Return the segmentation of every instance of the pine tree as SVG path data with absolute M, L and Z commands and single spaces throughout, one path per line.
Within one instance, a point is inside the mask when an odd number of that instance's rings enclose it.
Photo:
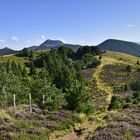
M 34 53 L 31 49 L 30 54 L 30 58 L 34 59 L 35 55 L 34 57 Z
M 28 73 L 27 69 L 26 68 L 25 66 L 22 71 L 22 73 L 23 77 L 27 77 Z
M 140 65 L 140 63 L 138 59 L 136 64 L 139 65 Z
M 30 74 L 31 76 L 35 74 L 36 72 L 34 64 L 34 62 L 31 62 L 30 69 Z

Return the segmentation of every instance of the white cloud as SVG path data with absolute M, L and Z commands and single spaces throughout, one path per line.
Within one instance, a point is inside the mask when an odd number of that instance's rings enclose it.
M 133 24 L 127 24 L 126 26 L 129 28 L 134 27 L 136 26 Z
M 0 40 L 0 45 L 4 45 L 5 43 L 5 41 L 1 39 Z
M 19 40 L 17 36 L 12 36 L 11 39 L 13 41 L 18 42 Z
M 46 37 L 44 35 L 40 35 L 37 39 L 36 37 L 36 41 L 39 45 L 40 44 L 44 42 Z
M 41 39 L 45 39 L 45 36 L 43 35 L 41 35 Z

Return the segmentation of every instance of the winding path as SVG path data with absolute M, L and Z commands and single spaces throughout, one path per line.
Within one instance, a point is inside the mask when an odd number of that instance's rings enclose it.
M 130 64 L 122 61 L 120 61 L 116 59 L 105 57 L 103 57 L 101 63 L 102 64 L 98 66 L 93 74 L 93 77 L 96 79 L 98 88 L 102 91 L 106 91 L 104 92 L 108 94 L 108 95 L 106 99 L 107 102 L 110 103 L 113 93 L 113 90 L 111 86 L 109 86 L 100 79 L 100 73 L 101 73 L 103 68 L 105 65 L 109 65 L 119 63 Z

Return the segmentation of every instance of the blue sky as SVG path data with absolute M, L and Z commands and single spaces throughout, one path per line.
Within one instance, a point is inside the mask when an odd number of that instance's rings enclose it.
M 138 42 L 140 41 L 140 0 L 0 0 L 0 48 L 5 47 L 9 47 L 15 49 L 20 49 L 29 46 L 42 43 L 45 39 L 59 39 L 67 43 L 96 45 L 108 38 L 113 38 Z

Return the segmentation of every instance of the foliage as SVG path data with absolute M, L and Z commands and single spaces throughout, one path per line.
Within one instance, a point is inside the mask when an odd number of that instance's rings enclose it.
M 66 56 L 71 58 L 72 57 L 76 54 L 75 53 L 73 49 L 63 46 L 62 46 L 57 49 L 57 53 L 66 57 Z
M 131 88 L 136 91 L 137 90 L 139 90 L 140 92 L 140 79 L 137 80 L 131 84 Z
M 57 89 L 46 77 L 43 78 L 37 77 L 32 81 L 31 90 L 30 88 L 31 92 L 32 96 L 33 95 L 32 99 L 33 97 L 34 102 L 38 104 L 39 106 L 44 108 L 50 111 L 56 111 L 60 109 L 61 109 L 61 107 L 65 105 L 65 102 L 64 95 L 61 90 Z M 43 96 L 45 97 L 43 103 Z
M 66 100 L 68 104 L 68 109 L 73 110 L 77 110 L 75 111 L 82 112 L 88 114 L 92 113 L 94 108 L 90 101 L 91 101 L 91 94 L 88 88 L 80 82 L 76 80 L 76 82 L 75 80 L 72 84 L 71 82 L 71 86 L 66 96 Z
M 91 54 L 95 56 L 96 55 L 101 55 L 102 54 L 101 50 L 97 47 L 93 46 L 83 46 L 85 47 L 81 47 L 77 50 L 76 54 L 78 58 L 84 57 L 82 56 L 85 54 Z
M 111 102 L 108 109 L 110 110 L 115 109 L 121 109 L 122 108 L 122 104 L 119 96 L 113 96 L 111 100 Z
M 57 111 L 62 109 L 66 109 L 74 111 L 88 114 L 93 113 L 94 109 L 91 96 L 91 92 L 85 83 L 82 72 L 83 69 L 89 67 L 95 67 L 100 64 L 100 60 L 94 57 L 97 55 L 102 55 L 99 49 L 95 47 L 91 46 L 92 47 L 86 46 L 81 48 L 81 53 L 79 49 L 76 53 L 72 49 L 62 46 L 56 50 L 52 48 L 49 52 L 42 54 L 42 53 L 35 58 L 34 52 L 29 50 L 25 48 L 17 55 L 20 57 L 28 57 L 30 61 L 27 61 L 28 65 L 25 66 L 15 62 L 16 61 L 8 61 L 0 65 L 0 91 L 1 101 L 0 105 L 7 106 L 11 106 L 13 101 L 13 94 L 16 94 L 16 104 L 28 104 L 29 102 L 28 98 L 30 93 L 32 96 L 32 103 L 36 104 L 42 108 L 46 109 L 49 111 Z
M 18 53 L 20 54 L 17 54 L 17 56 L 24 57 L 34 58 L 34 52 L 31 50 L 27 50 L 29 49 L 25 48 Z
M 127 65 L 126 70 L 128 72 L 132 72 L 132 67 L 129 65 Z

